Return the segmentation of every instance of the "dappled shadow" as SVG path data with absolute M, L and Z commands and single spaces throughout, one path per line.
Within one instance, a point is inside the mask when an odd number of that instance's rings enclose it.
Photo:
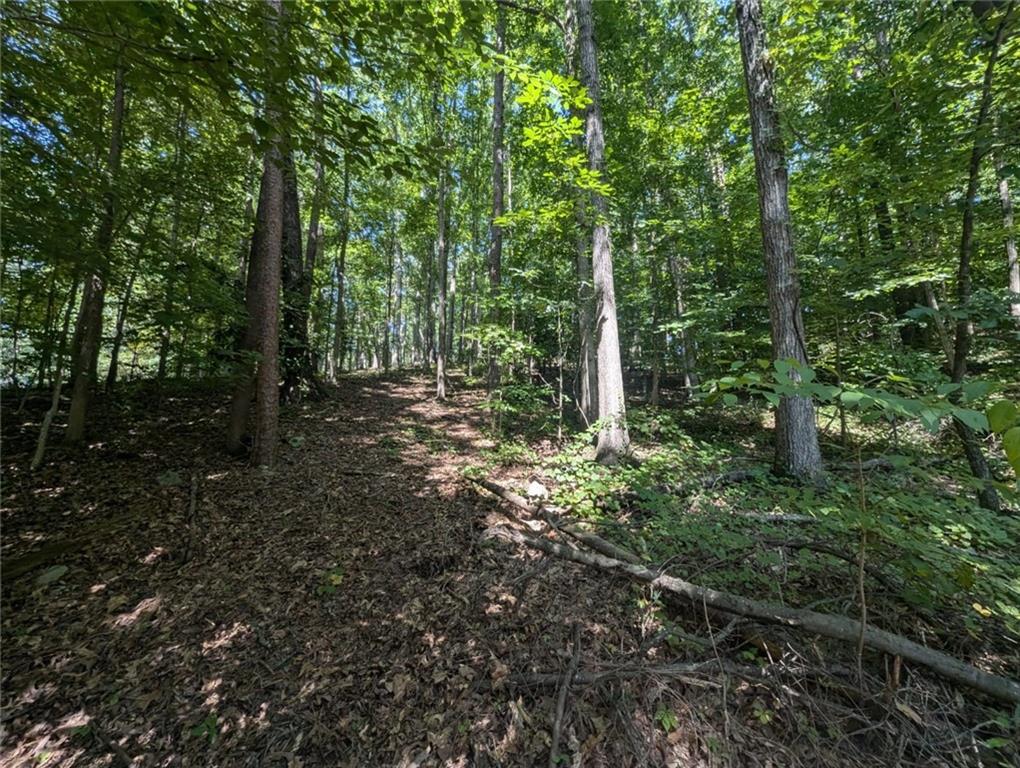
M 71 542 L 4 583 L 3 692 L 6 765 L 359 766 L 531 766 L 547 762 L 559 675 L 569 666 L 573 624 L 580 626 L 581 669 L 595 670 L 706 655 L 704 645 L 662 644 L 666 604 L 654 592 L 599 573 L 484 540 L 483 531 L 503 519 L 500 504 L 476 492 L 459 471 L 491 445 L 483 434 L 482 393 L 458 386 L 447 404 L 436 403 L 424 377 L 347 376 L 329 401 L 296 403 L 283 411 L 279 467 L 262 473 L 219 451 L 226 401 L 224 390 L 174 395 L 155 416 L 142 407 L 104 414 L 97 423 L 94 446 L 76 454 L 58 450 L 40 476 L 22 473 L 4 498 L 5 518 L 17 532 L 5 545 L 5 564 L 59 542 Z M 712 667 L 681 682 L 657 675 L 579 687 L 571 695 L 560 748 L 586 765 L 756 765 L 771 757 L 783 763 L 846 764 L 840 743 L 878 748 L 897 731 L 850 733 L 853 722 L 837 722 L 842 730 L 801 744 L 796 729 L 813 723 L 814 700 L 790 698 L 781 714 L 771 684 L 753 684 Z M 687 630 L 705 636 L 704 610 L 684 607 Z M 722 646 L 722 655 L 748 642 L 737 632 Z M 24 463 L 25 454 L 7 453 L 5 473 Z
M 13 531 L 5 543 L 5 562 L 23 562 L 32 551 L 42 556 L 4 583 L 4 674 L 5 764 L 87 766 L 109 763 L 207 765 L 291 765 L 530 764 L 544 747 L 547 727 L 519 728 L 525 705 L 509 687 L 508 671 L 534 666 L 556 671 L 573 621 L 584 621 L 594 636 L 610 632 L 592 619 L 606 593 L 602 579 L 572 576 L 569 585 L 520 578 L 531 557 L 479 544 L 494 503 L 478 498 L 458 474 L 458 468 L 488 444 L 478 429 L 482 414 L 469 406 L 482 395 L 460 391 L 445 405 L 435 403 L 422 379 L 354 376 L 344 381 L 334 401 L 297 404 L 284 409 L 279 467 L 272 473 L 259 472 L 219 452 L 225 397 L 178 398 L 164 402 L 159 417 L 134 409 L 100 416 L 90 445 L 78 453 L 57 449 L 43 472 L 33 478 L 20 471 L 5 500 L 5 520 Z M 20 467 L 26 452 L 10 452 L 8 470 Z

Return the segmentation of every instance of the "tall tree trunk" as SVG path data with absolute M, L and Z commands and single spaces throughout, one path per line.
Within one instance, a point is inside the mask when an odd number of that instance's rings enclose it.
M 283 322 L 282 355 L 283 380 L 281 398 L 285 402 L 291 399 L 303 381 L 308 381 L 310 372 L 310 359 L 308 347 L 308 323 L 303 254 L 301 240 L 300 207 L 296 172 L 292 152 L 285 154 L 283 170 L 284 196 L 282 249 L 283 257 Z
M 175 177 L 167 274 L 160 332 L 160 345 L 158 354 L 157 381 L 161 385 L 165 378 L 171 342 L 171 330 L 176 282 L 180 233 L 182 222 L 183 175 L 184 171 L 184 145 L 187 135 L 187 113 L 182 103 L 178 115 L 177 132 L 174 161 Z
M 123 341 L 127 316 L 136 276 L 147 244 L 158 203 L 158 199 L 151 206 L 139 240 L 134 260 L 117 315 L 115 330 L 105 388 L 107 393 L 111 393 L 116 384 L 118 374 L 119 354 Z
M 62 328 L 56 360 L 56 366 L 53 378 L 51 401 L 50 407 L 44 416 L 30 468 L 34 472 L 41 464 L 44 456 L 50 428 L 59 408 L 59 404 L 63 381 L 63 368 L 70 322 L 78 289 L 78 279 L 75 275 L 63 320 Z
M 336 264 L 337 274 L 337 302 L 336 317 L 333 329 L 333 346 L 332 350 L 333 380 L 338 379 L 343 367 L 343 358 L 346 347 L 346 310 L 344 293 L 346 278 L 346 259 L 349 239 L 350 223 L 350 194 L 351 184 L 349 160 L 345 151 L 343 166 L 343 182 L 342 201 L 343 207 L 340 226 L 340 239 L 339 250 Z
M 228 424 L 226 444 L 228 452 L 238 455 L 244 452 L 244 437 L 247 430 L 251 402 L 254 395 L 255 374 L 256 368 L 254 359 L 259 347 L 259 322 L 252 314 L 252 308 L 257 305 L 261 278 L 259 256 L 265 249 L 263 243 L 269 190 L 260 179 L 257 209 L 247 264 L 245 295 L 246 318 L 244 330 L 238 348 L 235 366 L 235 382 Z
M 594 215 L 592 239 L 593 282 L 596 312 L 596 332 L 598 379 L 598 417 L 600 426 L 596 456 L 598 462 L 609 465 L 616 464 L 629 453 L 629 436 L 626 424 L 626 411 L 618 331 L 607 200 L 597 191 L 590 194 Z M 585 128 L 588 168 L 604 177 L 604 136 L 599 94 L 599 78 L 594 30 L 592 0 L 576 0 L 581 80 L 591 100 L 586 112 Z
M 11 376 L 15 392 L 19 389 L 17 374 L 18 364 L 18 344 L 21 328 L 21 318 L 23 309 L 25 292 L 25 284 L 23 268 L 23 255 L 19 253 L 17 266 L 18 272 L 18 283 L 15 315 L 11 324 L 10 335 L 12 342 L 11 367 Z
M 395 365 L 399 371 L 403 366 L 403 352 L 404 348 L 403 339 L 404 320 L 403 315 L 404 308 L 403 303 L 404 279 L 403 254 L 399 238 L 396 238 L 396 292 L 395 321 L 393 332 L 395 351 Z
M 56 312 L 56 279 L 57 271 L 54 267 L 50 273 L 46 312 L 39 363 L 36 378 L 37 386 L 42 387 L 48 376 L 54 340 L 54 332 L 53 324 L 55 320 L 54 316 Z
M 594 325 L 594 298 L 592 280 L 591 256 L 583 195 L 577 192 L 574 201 L 575 233 L 575 254 L 577 289 L 578 359 L 576 403 L 580 414 L 587 424 L 593 424 L 598 418 L 598 377 Z M 568 74 L 572 77 L 577 77 L 577 15 L 576 0 L 566 0 L 566 22 L 564 26 L 564 40 Z M 575 146 L 578 151 L 584 151 L 584 139 L 579 134 L 575 139 Z M 584 115 L 579 111 L 575 116 L 584 121 Z
M 1010 313 L 1016 323 L 1020 326 L 1020 263 L 1014 229 L 1014 222 L 1013 205 L 1007 179 L 1004 170 L 1001 154 L 997 151 L 993 154 L 998 183 L 998 190 L 1002 211 L 1005 236 L 1004 241 L 1007 260 Z
M 228 447 L 236 451 L 241 445 L 250 403 L 254 392 L 255 406 L 255 433 L 252 454 L 253 465 L 270 467 L 274 464 L 278 430 L 279 388 L 279 311 L 284 213 L 284 197 L 283 158 L 281 150 L 282 137 L 274 133 L 263 159 L 263 168 L 249 268 L 246 295 L 248 321 L 242 353 L 244 369 L 238 379 L 231 408 L 231 418 L 228 433 Z M 264 101 L 268 123 L 273 124 L 279 116 L 277 88 L 280 84 L 269 76 Z M 281 0 L 267 0 L 272 35 L 279 39 L 279 28 L 283 11 Z M 258 353 L 257 371 L 252 375 L 251 352 Z
M 489 314 L 488 321 L 494 328 L 499 324 L 502 259 L 503 227 L 497 222 L 504 214 L 504 166 L 506 150 L 504 139 L 504 125 L 505 71 L 501 65 L 495 71 L 493 78 L 492 155 L 492 216 L 490 222 L 490 238 L 487 260 L 489 287 Z M 488 357 L 487 388 L 491 392 L 500 386 L 500 368 L 497 350 L 490 346 L 487 351 Z M 496 54 L 503 55 L 506 50 L 506 26 L 505 13 L 502 7 L 498 7 L 495 34 Z
M 205 204 L 203 204 L 196 219 L 194 235 L 191 239 L 190 252 L 185 262 L 184 277 L 183 285 L 184 289 L 183 297 L 185 306 L 190 306 L 192 302 L 193 271 L 192 265 L 197 263 L 198 245 L 207 209 Z M 184 313 L 175 366 L 174 378 L 180 381 L 183 377 L 190 336 L 193 326 L 193 313 Z
M 757 179 L 760 219 L 764 250 L 773 353 L 774 360 L 793 359 L 804 366 L 808 363 L 800 303 L 800 295 L 793 244 L 788 199 L 788 178 L 775 102 L 773 69 L 766 47 L 759 0 L 737 0 L 736 12 L 747 92 Z M 786 397 L 781 400 L 776 413 L 776 471 L 800 478 L 814 478 L 823 471 L 812 402 L 808 397 Z
M 960 316 L 957 322 L 951 380 L 961 385 L 965 377 L 972 338 L 972 319 L 969 315 L 971 295 L 970 265 L 973 249 L 975 204 L 980 178 L 981 159 L 986 151 L 983 146 L 984 134 L 991 105 L 994 71 L 1007 25 L 1013 9 L 1012 2 L 1007 7 L 993 37 L 983 79 L 979 108 L 974 127 L 974 138 L 968 169 L 968 181 L 964 202 L 957 280 L 957 300 Z M 980 506 L 995 511 L 999 509 L 998 495 L 993 485 L 993 479 L 976 432 L 958 419 L 954 419 L 954 427 L 960 438 L 972 472 L 984 485 L 978 493 Z M 958 399 L 961 393 L 957 392 L 953 396 Z
M 446 203 L 447 171 L 445 158 L 440 167 L 437 185 L 437 229 L 438 299 L 438 340 L 436 348 L 437 388 L 437 399 L 442 400 L 446 399 L 447 320 L 447 226 Z M 444 117 L 438 96 L 435 96 L 435 107 L 440 145 L 445 141 L 443 126 Z
M 425 280 L 426 288 L 424 302 L 424 345 L 423 368 L 425 373 L 430 373 L 435 351 L 435 319 L 433 305 L 435 273 L 435 266 L 437 259 L 437 248 L 431 246 L 428 258 L 424 260 L 423 268 L 425 272 Z
M 393 281 L 395 265 L 396 252 L 399 247 L 398 240 L 398 229 L 396 221 L 394 221 L 392 237 L 388 253 L 386 299 L 385 318 L 383 332 L 382 354 L 384 371 L 388 373 L 391 366 L 391 331 L 392 315 Z
M 663 352 L 663 343 L 662 334 L 659 329 L 660 323 L 659 305 L 660 285 L 660 260 L 651 255 L 647 262 L 650 274 L 650 290 L 652 305 L 651 317 L 652 377 L 648 401 L 654 408 L 659 405 L 660 386 Z
M 667 257 L 668 265 L 673 283 L 674 303 L 677 318 L 681 325 L 679 336 L 682 348 L 681 353 L 681 362 L 685 388 L 691 396 L 697 388 L 700 382 L 697 372 L 697 355 L 691 330 L 686 326 L 687 314 L 685 299 L 685 270 L 684 265 L 680 258 L 671 250 Z
M 73 444 L 84 439 L 86 418 L 92 387 L 92 373 L 101 343 L 106 274 L 108 269 L 118 202 L 117 188 L 122 151 L 123 127 L 125 108 L 125 67 L 119 60 L 116 69 L 112 110 L 109 152 L 104 179 L 103 210 L 97 233 L 97 262 L 91 273 L 87 275 L 75 336 L 78 345 L 73 352 L 71 403 L 65 439 Z

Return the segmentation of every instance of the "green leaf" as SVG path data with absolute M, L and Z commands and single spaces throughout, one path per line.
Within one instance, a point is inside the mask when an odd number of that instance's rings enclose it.
M 852 407 L 858 405 L 862 401 L 865 396 L 864 393 L 856 391 L 845 391 L 839 396 L 844 405 L 850 406 Z
M 967 409 L 954 409 L 954 416 L 965 425 L 978 432 L 987 431 L 989 427 L 987 418 L 984 413 Z
M 1002 440 L 1003 448 L 1007 458 L 1015 473 L 1020 477 L 1020 427 L 1011 427 L 1003 436 Z
M 1016 405 L 1012 402 L 1007 400 L 1003 400 L 995 403 L 986 410 L 986 414 L 991 431 L 998 433 L 1002 433 L 1016 421 L 1017 415 L 1017 410 Z
M 737 395 L 730 393 L 725 393 L 723 396 L 723 401 L 725 405 L 730 406 L 735 405 L 738 401 Z
M 160 474 L 157 478 L 159 485 L 172 487 L 183 485 L 183 480 L 178 472 L 174 470 L 168 470 L 167 472 Z
M 64 565 L 58 565 L 50 567 L 36 578 L 36 585 L 44 586 L 55 582 L 64 576 L 68 570 L 68 566 Z

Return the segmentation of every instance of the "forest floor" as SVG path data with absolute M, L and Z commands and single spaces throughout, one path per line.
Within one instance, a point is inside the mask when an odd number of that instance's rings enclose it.
M 783 633 L 708 618 L 702 607 L 666 605 L 691 634 L 691 644 L 662 643 L 662 600 L 642 586 L 485 539 L 485 529 L 505 521 L 506 505 L 478 492 L 462 471 L 493 445 L 485 436 L 480 391 L 458 386 L 446 404 L 434 401 L 430 381 L 416 376 L 351 376 L 326 400 L 285 407 L 278 467 L 269 474 L 221 451 L 227 397 L 220 387 L 168 391 L 157 405 L 151 388 L 125 388 L 115 401 L 99 401 L 88 447 L 76 452 L 55 445 L 40 473 L 27 473 L 37 414 L 4 418 L 2 766 L 531 766 L 548 764 L 560 679 L 571 664 L 604 678 L 572 688 L 565 700 L 559 764 L 575 766 L 951 765 L 973 749 L 975 716 L 959 692 L 928 684 L 895 706 L 855 692 L 852 651 L 818 666 L 772 673 L 738 655 L 757 648 L 786 657 Z M 504 465 L 489 476 L 508 485 L 527 485 L 529 467 Z M 678 658 L 704 662 L 678 679 L 665 665 Z M 917 758 L 919 739 L 946 760 Z M 829 648 L 799 637 L 821 660 Z

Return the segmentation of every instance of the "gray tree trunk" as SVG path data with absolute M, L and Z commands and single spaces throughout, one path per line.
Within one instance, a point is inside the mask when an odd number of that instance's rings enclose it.
M 607 201 L 601 193 L 593 192 L 591 196 L 593 211 L 592 258 L 598 376 L 598 417 L 600 426 L 596 456 L 598 462 L 609 465 L 616 464 L 628 454 L 630 446 L 626 422 L 626 411 L 619 341 Z M 581 80 L 591 100 L 586 112 L 585 134 L 589 168 L 604 177 L 604 136 L 599 97 L 599 80 L 592 4 L 592 0 L 577 0 L 576 4 Z
M 742 58 L 748 98 L 764 251 L 773 354 L 774 359 L 793 359 L 804 365 L 808 363 L 802 318 L 788 198 L 788 177 L 775 101 L 773 68 L 767 50 L 759 0 L 737 0 L 736 11 Z M 785 397 L 780 402 L 776 416 L 776 446 L 775 467 L 778 472 L 805 479 L 814 478 L 822 473 L 822 461 L 818 442 L 812 401 L 805 397 Z
M 438 338 L 436 352 L 437 399 L 444 400 L 446 396 L 447 323 L 447 264 L 446 181 L 446 166 L 444 161 L 440 168 L 437 186 L 437 228 L 438 298 Z M 443 118 L 439 99 L 437 95 L 435 104 L 440 142 L 444 141 Z

